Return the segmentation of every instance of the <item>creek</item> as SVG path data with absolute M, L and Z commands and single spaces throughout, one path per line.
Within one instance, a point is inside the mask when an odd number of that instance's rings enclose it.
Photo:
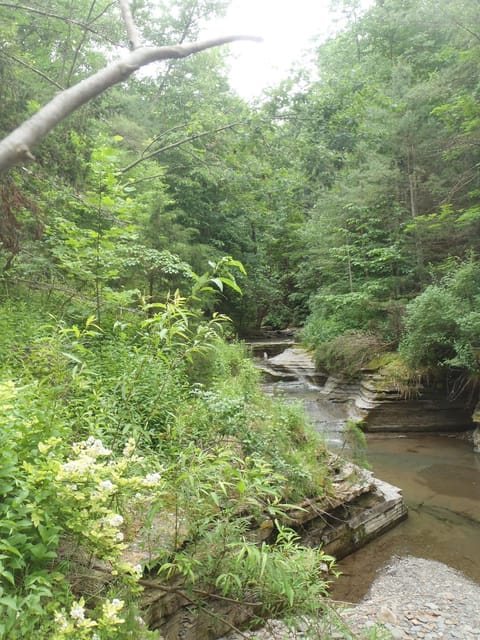
M 375 434 L 366 434 L 368 463 L 376 476 L 402 489 L 409 511 L 408 519 L 356 552 L 339 562 L 341 576 L 332 589 L 334 599 L 357 603 L 365 594 L 376 577 L 394 558 L 408 555 L 440 561 L 458 570 L 480 585 L 480 455 L 473 452 L 472 444 L 457 434 Z M 343 432 L 346 415 L 343 406 L 335 405 L 321 398 L 320 388 L 304 378 L 294 380 L 264 383 L 267 394 L 279 395 L 290 401 L 301 401 L 315 429 L 322 433 L 329 448 L 348 455 L 348 449 Z

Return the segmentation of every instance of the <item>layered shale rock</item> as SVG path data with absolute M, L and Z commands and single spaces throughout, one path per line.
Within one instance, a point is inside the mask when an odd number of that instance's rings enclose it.
M 474 428 L 470 408 L 463 397 L 450 400 L 444 388 L 432 385 L 431 387 L 417 385 L 411 396 L 405 390 L 393 385 L 387 376 L 383 375 L 381 371 L 362 371 L 361 378 L 350 383 L 337 378 L 329 378 L 321 392 L 322 397 L 334 403 L 345 403 L 350 419 L 362 420 L 367 432 L 450 432 L 463 431 Z
M 294 381 L 302 382 L 308 385 L 320 386 L 324 384 L 327 379 L 327 375 L 317 370 L 312 357 L 310 353 L 301 347 L 295 346 L 290 346 L 271 358 L 265 353 L 268 357 L 263 357 L 258 360 L 258 365 L 267 379 L 272 382 L 279 381 L 289 382 Z

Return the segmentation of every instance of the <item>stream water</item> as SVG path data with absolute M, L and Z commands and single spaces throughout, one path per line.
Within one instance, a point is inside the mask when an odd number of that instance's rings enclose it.
M 389 435 L 368 434 L 367 439 L 367 459 L 376 476 L 402 489 L 409 511 L 407 520 L 339 563 L 339 568 L 343 575 L 335 584 L 332 594 L 335 599 L 356 603 L 362 598 L 377 575 L 395 556 L 411 555 L 440 561 L 462 572 L 480 585 L 480 455 L 473 452 L 472 444 L 455 435 Z M 328 446 L 341 452 L 344 442 L 342 431 L 345 417 L 343 408 L 322 400 L 319 391 L 307 384 L 285 382 L 265 385 L 266 393 L 283 395 L 288 399 L 302 401 L 309 417 L 317 430 L 323 433 Z

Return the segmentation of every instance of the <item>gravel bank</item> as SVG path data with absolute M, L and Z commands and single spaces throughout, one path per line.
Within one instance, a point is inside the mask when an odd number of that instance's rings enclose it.
M 365 599 L 355 608 L 345 611 L 341 616 L 355 629 L 364 628 L 379 622 L 387 629 L 395 640 L 480 640 L 480 586 L 471 581 L 458 572 L 439 562 L 411 557 L 397 560 L 387 567 L 375 581 Z
M 363 601 L 351 608 L 339 610 L 340 615 L 353 633 L 338 629 L 336 616 L 329 622 L 322 622 L 313 625 L 299 620 L 296 630 L 287 629 L 280 621 L 272 621 L 262 629 L 240 635 L 233 633 L 228 636 L 228 640 L 242 640 L 246 637 L 257 640 L 298 640 L 306 638 L 321 638 L 325 640 L 368 638 L 369 632 L 376 624 L 382 631 L 375 638 L 392 638 L 396 640 L 480 640 L 480 586 L 471 581 L 455 570 L 439 562 L 411 557 L 397 559 L 385 568 L 373 584 Z

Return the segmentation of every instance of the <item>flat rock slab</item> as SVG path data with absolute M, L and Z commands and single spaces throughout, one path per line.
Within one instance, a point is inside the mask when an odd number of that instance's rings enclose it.
M 296 380 L 300 381 L 304 380 L 312 384 L 323 384 L 326 379 L 326 375 L 317 370 L 311 354 L 301 347 L 290 347 L 283 350 L 281 354 L 266 358 L 258 362 L 258 366 L 273 379 Z

